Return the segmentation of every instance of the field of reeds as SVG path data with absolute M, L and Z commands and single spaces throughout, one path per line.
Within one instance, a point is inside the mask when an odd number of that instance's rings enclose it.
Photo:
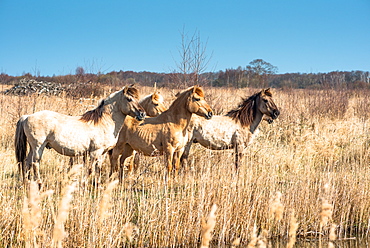
M 232 151 L 210 151 L 196 144 L 192 147 L 189 168 L 181 172 L 178 177 L 166 181 L 166 171 L 162 157 L 140 157 L 139 168 L 131 174 L 126 174 L 124 183 L 120 184 L 107 178 L 109 163 L 105 160 L 101 185 L 95 185 L 83 182 L 83 169 L 78 163 L 68 173 L 69 159 L 51 150 L 45 150 L 41 163 L 41 173 L 44 185 L 40 192 L 35 184 L 31 183 L 28 191 L 23 186 L 15 160 L 14 143 L 15 124 L 21 115 L 47 109 L 71 115 L 79 115 L 97 106 L 100 98 L 89 98 L 73 99 L 61 96 L 32 95 L 28 96 L 0 95 L 0 247 L 269 247 L 292 247 L 303 240 L 317 240 L 322 247 L 347 247 L 346 239 L 367 237 L 370 230 L 370 105 L 369 92 L 360 91 L 308 90 L 285 90 L 273 89 L 275 102 L 282 113 L 272 124 L 262 122 L 259 135 L 245 152 L 246 158 L 238 173 L 235 172 Z M 241 100 L 255 92 L 255 89 L 237 89 L 205 88 L 206 99 L 217 114 L 222 114 L 237 106 Z M 163 88 L 161 92 L 170 104 L 176 92 Z M 151 93 L 152 89 L 138 86 L 142 96 Z M 105 96 L 116 90 L 107 88 Z

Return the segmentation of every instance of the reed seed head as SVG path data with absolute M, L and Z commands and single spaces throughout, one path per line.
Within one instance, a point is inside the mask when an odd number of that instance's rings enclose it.
M 212 232 L 215 226 L 216 222 L 216 217 L 215 213 L 217 209 L 217 206 L 218 205 L 214 204 L 211 209 L 206 222 L 203 218 L 202 223 L 202 237 L 201 248 L 204 248 L 209 247 L 210 240 L 212 239 Z
M 297 220 L 295 216 L 295 212 L 293 209 L 290 220 L 289 230 L 288 237 L 289 235 L 289 240 L 287 244 L 287 248 L 292 248 L 294 245 L 296 241 L 296 234 L 298 227 L 298 225 Z
M 270 218 L 279 221 L 281 220 L 283 216 L 284 206 L 281 202 L 281 198 L 282 196 L 281 192 L 277 191 L 275 196 L 273 200 L 270 205 L 270 209 L 269 214 L 270 212 Z
M 129 240 L 127 241 L 132 242 L 134 235 L 134 234 L 139 232 L 139 231 L 138 227 L 134 224 L 130 222 L 128 223 L 127 223 L 123 226 L 124 236 L 125 240 Z
M 333 206 L 325 199 L 323 199 L 322 202 L 320 217 L 320 226 L 323 227 L 327 225 L 328 221 L 332 219 Z

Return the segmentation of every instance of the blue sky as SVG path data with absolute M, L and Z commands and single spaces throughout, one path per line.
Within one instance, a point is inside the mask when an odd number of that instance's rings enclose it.
M 298 72 L 303 73 L 310 73 L 359 70 L 370 71 L 370 0 L 237 0 L 219 1 L 215 0 L 159 1 L 146 1 L 140 0 L 122 1 L 66 0 L 62 1 L 48 0 L 23 1 L 19 0 L 0 0 L 0 73 L 18 76 L 28 72 L 45 76 L 74 74 L 76 67 L 81 66 L 88 72 L 97 73 L 124 70 L 160 72 L 171 72 L 176 70 L 176 62 L 180 62 L 179 53 L 183 30 L 190 36 L 197 32 L 206 48 L 207 54 L 210 59 L 206 71 L 215 71 L 247 66 L 253 59 L 262 59 L 278 67 L 278 73 Z

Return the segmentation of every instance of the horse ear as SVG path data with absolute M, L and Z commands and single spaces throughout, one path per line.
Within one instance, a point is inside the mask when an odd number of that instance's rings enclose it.
M 268 88 L 264 90 L 264 94 L 271 97 L 272 96 L 272 92 L 271 92 L 270 88 Z
M 122 91 L 125 95 L 126 94 L 128 93 L 129 89 L 134 87 L 135 83 L 134 83 L 129 86 L 124 86 L 124 87 Z
M 151 96 L 152 101 L 155 102 L 159 100 L 159 97 L 157 93 L 155 91 Z
M 193 87 L 193 93 L 195 93 L 199 95 L 200 97 L 204 97 L 204 93 L 201 87 L 197 85 Z
M 123 94 L 126 94 L 128 89 L 128 87 L 126 85 L 122 90 Z
M 193 93 L 195 93 L 197 89 L 197 85 L 193 86 Z

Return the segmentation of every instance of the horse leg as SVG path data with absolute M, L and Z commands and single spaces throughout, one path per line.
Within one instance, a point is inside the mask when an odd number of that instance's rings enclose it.
M 235 152 L 235 167 L 237 171 L 240 165 L 239 157 L 240 155 L 237 148 L 236 150 L 235 148 L 234 154 Z
M 191 140 L 187 142 L 184 148 L 183 152 L 181 156 L 180 161 L 181 164 L 185 171 L 186 170 L 188 169 L 188 157 L 190 152 L 191 146 L 193 143 L 193 139 L 191 139 Z
M 67 172 L 69 172 L 73 167 L 75 163 L 80 164 L 81 164 L 80 160 L 80 156 L 76 156 L 72 157 L 72 155 L 69 160 L 69 165 L 68 163 L 69 167 L 67 168 Z M 85 166 L 86 162 L 86 158 L 87 154 L 85 152 L 82 156 L 83 160 L 82 162 Z
M 88 175 L 89 177 L 92 173 L 92 178 L 95 178 L 95 182 L 96 184 L 100 184 L 101 180 L 101 168 L 102 162 L 105 157 L 105 154 L 103 149 L 99 149 L 92 152 L 90 152 L 90 161 L 91 159 L 90 167 L 91 165 L 90 170 Z
M 134 171 L 138 171 L 137 170 L 139 166 L 140 161 L 140 157 L 138 153 L 135 151 L 134 150 L 133 161 L 133 167 Z
M 168 145 L 165 150 L 164 153 L 166 161 L 167 167 L 167 173 L 169 176 L 172 170 L 173 165 L 174 149 L 171 145 Z
M 122 156 L 121 154 L 119 165 L 122 166 L 124 166 L 126 159 L 129 159 L 128 171 L 131 172 L 133 167 L 133 157 L 131 156 L 127 157 L 127 158 Z
M 114 148 L 108 151 L 110 163 L 110 172 L 109 176 L 110 176 L 114 175 L 112 174 L 118 171 L 118 158 L 121 154 L 123 151 L 123 147 L 125 147 L 121 144 L 117 144 Z
M 32 158 L 32 166 L 33 168 L 35 181 L 38 183 L 40 189 L 42 185 L 42 183 L 40 173 L 40 161 L 42 157 L 43 151 L 45 147 L 44 145 L 40 145 L 42 146 L 37 146 L 37 147 L 33 149 Z
M 124 171 L 124 163 L 126 159 L 127 158 L 133 155 L 134 150 L 132 148 L 129 144 L 125 144 L 125 146 L 123 152 L 121 156 L 119 170 L 119 179 L 121 183 L 123 181 Z M 129 166 L 129 173 L 132 169 L 131 166 Z
M 180 159 L 182 156 L 184 149 L 183 147 L 182 149 L 179 149 L 181 150 L 175 152 L 173 156 L 173 165 L 175 169 L 175 174 L 177 177 L 180 167 Z
M 70 157 L 69 162 L 69 166 L 67 170 L 67 172 L 69 172 L 73 166 L 74 163 L 73 158 L 74 157 Z
M 136 151 L 133 151 L 133 155 L 131 157 L 130 155 L 129 167 L 128 165 L 128 170 L 130 173 L 133 169 L 136 170 L 137 168 L 137 163 L 135 164 L 136 161 L 134 160 L 138 159 L 138 157 Z M 124 164 L 124 160 L 123 157 L 121 157 L 120 162 L 121 166 L 125 165 Z
M 32 147 L 27 156 L 26 161 L 22 162 L 21 166 L 22 168 L 22 170 L 23 182 L 25 186 L 31 179 L 31 174 L 32 160 L 33 154 Z
M 21 175 L 23 182 L 25 178 L 24 168 L 25 170 L 25 161 L 21 161 L 19 162 L 18 163 L 18 168 L 19 174 Z
M 234 151 L 235 155 L 235 163 L 236 169 L 238 172 L 238 169 L 242 163 L 243 157 L 244 146 L 239 144 L 236 144 L 235 147 Z
M 30 168 L 30 163 L 27 161 L 32 161 L 27 158 L 31 155 L 28 155 L 28 157 L 22 161 L 18 162 L 18 168 L 19 174 L 21 177 L 23 181 L 23 182 L 25 186 L 27 182 L 26 178 L 30 177 L 29 176 Z

